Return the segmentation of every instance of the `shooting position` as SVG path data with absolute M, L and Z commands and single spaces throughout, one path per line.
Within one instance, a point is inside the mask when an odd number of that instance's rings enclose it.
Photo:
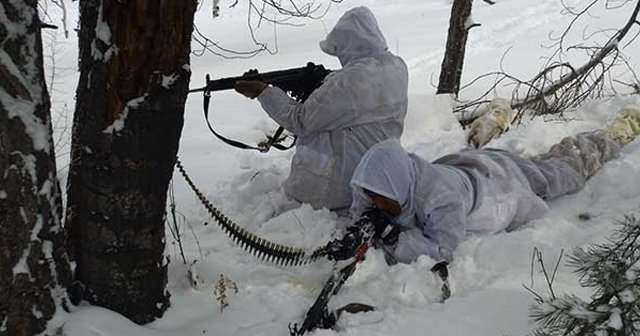
M 407 66 L 401 58 L 389 52 L 385 39 L 374 16 L 367 7 L 357 7 L 346 12 L 319 46 L 322 51 L 339 59 L 342 69 L 328 71 L 323 66 L 310 63 L 306 67 L 263 73 L 251 71 L 240 77 L 226 78 L 212 81 L 207 78 L 207 86 L 190 92 L 203 92 L 206 118 L 210 93 L 235 87 L 236 91 L 251 99 L 257 99 L 266 113 L 282 127 L 296 136 L 296 152 L 292 160 L 290 174 L 284 185 L 285 194 L 296 202 L 309 204 L 316 209 L 325 207 L 333 211 L 348 211 L 352 198 L 349 182 L 356 166 L 367 149 L 384 139 L 399 138 L 403 131 L 408 100 L 407 95 L 408 77 Z M 336 268 L 302 324 L 291 328 L 291 335 L 301 335 L 317 327 L 330 327 L 340 313 L 329 313 L 326 304 L 353 272 L 370 244 L 389 233 L 379 227 L 390 227 L 385 215 L 378 211 L 366 213 L 355 223 L 344 237 L 310 252 L 270 242 L 247 232 L 215 208 L 197 188 L 178 160 L 177 167 L 208 211 L 224 231 L 246 250 L 266 260 L 286 265 L 300 265 L 325 257 L 335 260 L 350 260 L 347 267 Z M 266 146 L 249 146 L 220 136 L 209 126 L 216 136 L 231 145 L 242 148 L 266 151 L 272 145 L 277 147 L 278 134 L 274 135 Z M 353 305 L 344 309 L 352 312 Z
M 351 304 L 330 313 L 327 307 L 328 300 L 354 271 L 357 262 L 363 258 L 361 251 L 372 245 L 383 246 L 385 253 L 391 254 L 387 261 L 411 263 L 421 255 L 427 255 L 438 261 L 431 270 L 442 279 L 442 302 L 450 296 L 447 265 L 453 259 L 454 251 L 468 233 L 496 233 L 503 230 L 512 230 L 529 221 L 541 217 L 547 209 L 545 202 L 577 191 L 608 161 L 618 156 L 621 147 L 640 135 L 640 107 L 627 107 L 622 111 L 622 115 L 602 129 L 565 138 L 547 153 L 528 159 L 506 151 L 493 149 L 468 149 L 438 159 L 431 163 L 405 151 L 396 139 L 383 140 L 367 151 L 355 170 L 351 183 L 354 198 L 352 208 L 353 213 L 362 213 L 360 220 L 348 228 L 343 238 L 331 242 L 326 246 L 329 258 L 337 260 L 352 260 L 349 264 L 333 274 L 314 304 L 309 310 L 302 325 L 290 327 L 291 336 L 300 336 L 316 327 L 333 327 L 342 310 L 355 312 L 373 310 L 369 305 Z M 469 139 L 487 139 L 478 137 L 493 131 L 472 134 Z M 476 127 L 475 132 L 487 125 L 500 126 L 498 122 Z M 507 108 L 501 113 L 510 113 Z
M 329 312 L 327 303 L 352 273 L 369 246 L 383 246 L 390 255 L 389 260 L 408 263 L 425 254 L 438 261 L 433 271 L 443 279 L 442 300 L 449 296 L 446 264 L 452 260 L 456 248 L 469 232 L 490 233 L 514 229 L 530 220 L 541 217 L 547 208 L 546 201 L 578 191 L 605 162 L 616 157 L 621 147 L 640 134 L 640 110 L 633 108 L 624 111 L 622 116 L 602 130 L 584 133 L 564 139 L 547 153 L 529 159 L 501 150 L 469 149 L 443 157 L 431 163 L 405 151 L 397 140 L 402 133 L 407 106 L 407 70 L 403 61 L 387 51 L 386 43 L 371 12 L 362 6 L 345 13 L 320 46 L 323 51 L 340 59 L 343 69 L 323 73 L 320 80 L 303 99 L 290 98 L 284 85 L 268 78 L 238 78 L 232 83 L 238 92 L 249 98 L 258 100 L 266 113 L 283 127 L 298 137 L 290 175 L 285 183 L 285 193 L 294 200 L 338 211 L 350 208 L 359 219 L 348 228 L 344 236 L 311 253 L 274 244 L 257 237 L 246 235 L 217 210 L 210 210 L 226 231 L 248 250 L 281 263 L 297 265 L 324 257 L 345 262 L 335 269 L 302 323 L 289 326 L 291 335 L 300 336 L 318 327 L 332 327 L 341 311 Z M 472 126 L 468 141 L 475 147 L 480 147 L 505 128 L 511 118 L 503 114 L 510 111 L 508 107 L 503 111 Z M 356 310 L 368 310 L 360 306 Z
M 512 230 L 527 222 L 541 217 L 547 209 L 546 201 L 576 192 L 608 161 L 618 156 L 621 147 L 640 135 L 640 107 L 630 106 L 623 109 L 619 117 L 600 130 L 582 133 L 563 139 L 546 153 L 530 158 L 524 158 L 504 150 L 490 149 L 466 149 L 429 162 L 405 151 L 397 140 L 386 140 L 372 147 L 363 157 L 355 171 L 351 182 L 354 198 L 352 210 L 357 213 L 373 206 L 386 213 L 397 226 L 399 232 L 397 241 L 392 248 L 394 258 L 401 262 L 409 263 L 426 254 L 436 261 L 451 261 L 457 246 L 464 240 L 467 233 L 481 233 L 488 234 Z
M 334 211 L 347 211 L 352 199 L 349 183 L 355 167 L 366 150 L 378 142 L 390 138 L 399 138 L 402 134 L 407 107 L 407 92 L 408 78 L 407 67 L 402 59 L 390 53 L 385 40 L 371 11 L 365 7 L 357 7 L 346 12 L 339 20 L 334 28 L 320 44 L 321 51 L 339 58 L 342 68 L 327 74 L 322 83 L 303 101 L 297 101 L 289 96 L 281 87 L 258 80 L 239 80 L 235 86 L 236 91 L 251 99 L 257 99 L 266 113 L 280 125 L 297 136 L 295 154 L 292 160 L 290 174 L 284 184 L 284 193 L 297 202 L 310 204 L 314 208 L 327 208 Z
M 367 7 L 357 7 L 346 12 L 320 45 L 322 51 L 338 58 L 342 66 L 339 70 L 327 71 L 323 66 L 310 63 L 304 68 L 283 70 L 260 74 L 254 70 L 240 77 L 219 79 L 214 81 L 207 80 L 207 86 L 191 92 L 204 91 L 205 118 L 211 92 L 235 87 L 236 91 L 251 99 L 257 99 L 266 113 L 282 127 L 296 136 L 296 152 L 292 160 L 290 174 L 284 185 L 284 193 L 296 202 L 307 203 L 316 208 L 327 208 L 333 211 L 348 211 L 352 198 L 349 182 L 356 166 L 367 149 L 382 140 L 401 137 L 408 100 L 407 95 L 408 77 L 407 66 L 401 58 L 390 53 L 374 16 Z M 325 257 L 334 260 L 350 260 L 344 268 L 337 267 L 326 283 L 320 295 L 300 326 L 291 325 L 291 335 L 301 335 L 317 327 L 330 327 L 339 315 L 340 311 L 330 313 L 327 308 L 328 301 L 355 270 L 356 264 L 361 260 L 368 246 L 389 233 L 381 227 L 392 227 L 384 214 L 377 210 L 363 214 L 342 239 L 335 240 L 313 251 L 307 251 L 270 242 L 247 232 L 215 208 L 197 188 L 178 160 L 177 167 L 208 211 L 224 231 L 236 242 L 248 251 L 266 260 L 286 265 L 300 265 Z M 231 145 L 242 148 L 266 151 L 272 145 L 276 147 L 277 133 L 266 146 L 253 147 L 221 137 L 209 126 L 216 136 Z M 348 312 L 363 308 L 357 305 L 343 308 Z

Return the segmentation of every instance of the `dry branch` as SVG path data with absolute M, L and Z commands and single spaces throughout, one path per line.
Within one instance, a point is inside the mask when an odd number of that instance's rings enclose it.
M 193 39 L 201 48 L 193 48 L 192 53 L 196 56 L 200 56 L 208 52 L 212 53 L 217 56 L 227 59 L 250 58 L 262 52 L 267 52 L 271 54 L 277 53 L 277 37 L 275 29 L 275 25 L 283 25 L 302 26 L 298 23 L 292 22 L 292 19 L 298 19 L 302 18 L 313 19 L 320 19 L 325 16 L 332 3 L 340 3 L 344 0 L 320 0 L 320 2 L 309 0 L 302 1 L 298 0 L 289 0 L 285 1 L 277 0 L 248 0 L 247 20 L 246 20 L 252 42 L 254 43 L 254 47 L 250 50 L 240 51 L 226 48 L 221 45 L 199 30 L 194 23 L 194 28 Z M 274 25 L 274 35 L 276 40 L 274 49 L 270 48 L 268 44 L 259 40 L 256 36 L 255 31 L 264 21 Z M 238 5 L 238 0 L 228 7 L 233 8 Z M 214 7 L 214 12 L 217 12 Z
M 584 8 L 577 12 L 565 6 L 566 11 L 574 16 L 566 29 L 554 43 L 555 49 L 543 70 L 529 80 L 522 80 L 502 70 L 479 76 L 461 89 L 467 88 L 483 80 L 494 78 L 493 85 L 481 95 L 473 100 L 459 105 L 453 112 L 461 113 L 458 118 L 467 123 L 478 117 L 477 111 L 480 106 L 491 100 L 499 86 L 512 86 L 512 108 L 518 111 L 513 122 L 519 122 L 527 111 L 534 116 L 549 114 L 559 114 L 566 110 L 577 106 L 587 99 L 594 98 L 599 98 L 618 93 L 613 85 L 620 80 L 612 78 L 611 71 L 615 68 L 624 66 L 634 79 L 638 79 L 634 71 L 622 53 L 620 46 L 634 26 L 640 26 L 638 19 L 640 8 L 640 0 L 635 0 L 635 6 L 626 24 L 612 35 L 603 46 L 572 45 L 565 48 L 565 39 L 579 18 L 589 15 L 588 11 L 597 3 L 604 1 L 608 4 L 607 0 L 593 0 Z M 589 60 L 580 67 L 575 67 L 567 62 L 563 61 L 564 52 L 571 50 L 584 50 L 589 56 Z M 627 46 L 636 39 L 637 34 L 633 34 L 626 43 Z M 606 33 L 602 30 L 595 33 Z

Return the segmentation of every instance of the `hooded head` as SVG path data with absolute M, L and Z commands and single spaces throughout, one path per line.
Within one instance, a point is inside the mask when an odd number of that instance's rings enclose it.
M 400 205 L 402 212 L 395 220 L 400 224 L 409 224 L 415 214 L 413 202 L 416 179 L 416 170 L 413 160 L 403 148 L 397 139 L 387 139 L 373 146 L 365 153 L 354 172 L 351 182 L 354 201 L 352 205 L 353 210 L 360 211 L 371 205 L 371 199 L 364 191 L 365 189 L 395 201 Z
M 354 60 L 380 53 L 388 48 L 384 37 L 373 14 L 367 7 L 361 6 L 352 9 L 346 12 L 339 20 L 331 32 L 327 35 L 326 39 L 320 42 L 320 48 L 327 54 L 338 57 L 343 66 Z

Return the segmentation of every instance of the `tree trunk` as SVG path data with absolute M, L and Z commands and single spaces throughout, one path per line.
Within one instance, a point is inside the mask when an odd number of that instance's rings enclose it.
M 70 266 L 64 248 L 64 238 L 61 226 L 61 212 L 62 208 L 59 185 L 56 175 L 55 157 L 50 118 L 50 101 L 44 78 L 41 34 L 36 1 L 0 0 L 0 265 L 0 335 L 22 336 L 38 334 L 47 328 L 47 323 L 61 306 L 66 308 L 67 300 L 66 290 L 71 280 Z
M 457 96 L 459 91 L 462 71 L 467 39 L 468 35 L 468 31 L 471 27 L 470 20 L 472 5 L 472 0 L 454 0 L 452 7 L 447 40 L 445 54 L 441 67 L 437 94 L 442 94 L 449 93 Z
M 168 260 L 164 260 L 164 217 L 168 185 L 171 178 L 183 122 L 184 106 L 188 89 L 190 43 L 196 0 L 140 0 L 118 1 L 81 0 L 79 41 L 80 53 L 80 75 L 74 119 L 70 173 L 68 185 L 67 231 L 70 252 L 77 262 L 76 278 L 85 285 L 84 297 L 92 303 L 117 311 L 137 323 L 146 323 L 161 315 L 169 305 L 169 295 L 166 289 Z

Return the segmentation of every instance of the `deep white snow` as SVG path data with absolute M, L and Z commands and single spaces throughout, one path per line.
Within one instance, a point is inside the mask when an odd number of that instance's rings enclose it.
M 561 251 L 603 240 L 613 230 L 615 219 L 640 209 L 640 140 L 625 147 L 620 158 L 610 162 L 579 192 L 551 203 L 549 214 L 515 232 L 486 236 L 471 236 L 457 249 L 450 271 L 453 296 L 443 304 L 439 302 L 439 282 L 429 270 L 434 261 L 425 256 L 414 263 L 387 266 L 380 251 L 372 251 L 330 304 L 333 308 L 353 301 L 375 305 L 375 312 L 342 316 L 338 330 L 316 330 L 315 336 L 334 335 L 524 335 L 532 329 L 526 314 L 534 296 L 523 288 L 523 283 L 544 295 L 548 294 L 538 266 L 531 270 L 534 247 L 542 252 L 548 268 L 552 268 Z M 235 246 L 212 221 L 178 174 L 173 178 L 177 206 L 187 221 L 182 227 L 182 239 L 189 264 L 183 264 L 175 241 L 167 230 L 167 255 L 171 258 L 168 289 L 171 294 L 171 306 L 161 319 L 142 327 L 109 310 L 84 304 L 69 314 L 63 328 L 67 336 L 166 335 L 287 335 L 289 322 L 301 322 L 331 270 L 331 263 L 324 261 L 301 267 L 283 267 L 264 263 Z M 369 6 L 376 15 L 391 50 L 404 58 L 410 71 L 409 112 L 402 141 L 408 149 L 430 160 L 464 147 L 464 133 L 452 115 L 449 101 L 434 95 L 445 43 L 451 2 L 447 0 L 348 0 L 332 5 L 323 20 L 303 20 L 304 27 L 273 26 L 264 21 L 256 33 L 258 39 L 278 51 L 274 56 L 266 52 L 249 59 L 224 59 L 208 53 L 191 59 L 191 88 L 203 86 L 206 72 L 214 78 L 237 76 L 251 68 L 267 71 L 301 66 L 311 61 L 333 68 L 339 67 L 338 60 L 321 53 L 317 44 L 346 9 L 359 5 Z M 301 247 L 317 247 L 330 239 L 333 232 L 347 223 L 325 209 L 316 211 L 305 206 L 273 216 L 283 196 L 278 188 L 287 175 L 292 152 L 257 153 L 237 150 L 215 139 L 208 131 L 202 116 L 202 96 L 193 93 L 188 99 L 179 155 L 190 175 L 216 206 L 240 225 L 275 242 Z M 512 73 L 528 79 L 545 63 L 542 56 L 551 54 L 549 36 L 559 35 L 570 20 L 558 0 L 500 0 L 492 7 L 481 1 L 474 1 L 473 21 L 482 25 L 470 31 L 462 81 L 502 67 Z M 607 101 L 589 102 L 565 115 L 569 122 L 555 118 L 537 118 L 513 129 L 487 146 L 512 150 L 527 155 L 541 153 L 565 136 L 603 126 L 626 103 L 640 104 L 640 96 L 621 96 Z M 211 122 L 219 132 L 232 138 L 255 143 L 276 127 L 256 103 L 230 91 L 212 96 Z M 212 2 L 204 2 L 197 14 L 198 29 L 225 48 L 246 51 L 255 48 L 246 29 L 246 0 L 231 9 L 232 0 L 221 0 L 219 17 L 212 18 Z M 625 24 L 630 8 L 608 12 L 599 4 L 585 29 L 577 28 L 573 39 Z M 71 75 L 64 76 L 53 95 L 55 112 L 72 105 L 77 76 L 70 70 Z M 570 292 L 587 298 L 589 291 L 579 287 L 572 270 L 562 264 L 555 279 L 555 293 Z M 214 291 L 221 273 L 237 285 L 238 293 L 228 292 L 228 306 L 222 313 Z M 62 69 L 75 67 L 75 37 L 63 41 L 66 50 L 57 59 Z M 639 69 L 640 41 L 624 49 L 632 65 Z M 462 91 L 461 98 L 473 98 L 491 83 Z M 565 4 L 581 8 L 591 1 L 565 0 Z M 579 66 L 585 57 L 568 53 L 567 58 Z M 191 286 L 187 271 L 197 273 L 197 286 Z M 77 17 L 77 3 L 70 3 L 71 17 Z M 596 33 L 595 38 L 604 44 L 608 36 Z M 69 158 L 61 156 L 59 166 L 64 167 Z

